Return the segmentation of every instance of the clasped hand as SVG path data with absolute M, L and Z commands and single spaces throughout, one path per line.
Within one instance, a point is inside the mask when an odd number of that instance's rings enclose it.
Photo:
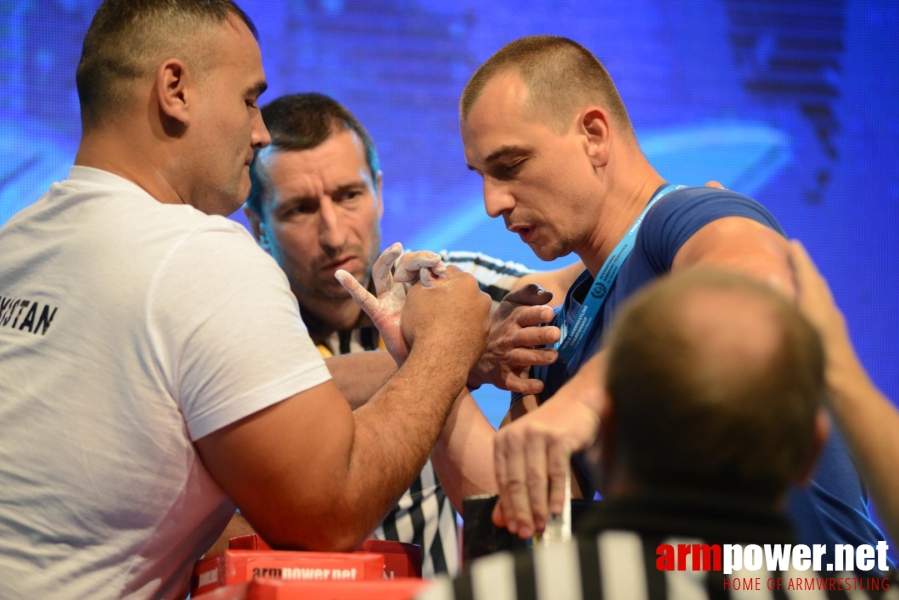
M 404 254 L 402 245 L 397 242 L 392 245 L 381 254 L 373 267 L 372 274 L 377 296 L 373 295 L 361 285 L 351 274 L 344 270 L 338 270 L 334 275 L 370 318 L 379 331 L 387 349 L 397 364 L 402 364 L 409 355 L 410 345 L 403 335 L 401 327 L 401 316 L 409 289 L 420 280 L 423 287 L 433 287 L 437 280 L 445 277 L 446 268 L 438 254 L 427 251 L 410 252 Z
M 487 347 L 469 373 L 468 386 L 474 389 L 486 383 L 511 391 L 530 394 L 542 391 L 543 383 L 529 377 L 529 368 L 534 365 L 552 364 L 558 357 L 553 348 L 538 348 L 558 341 L 560 333 L 557 327 L 540 325 L 550 322 L 553 316 L 552 309 L 544 305 L 552 299 L 552 294 L 532 283 L 508 294 L 491 315 Z M 402 244 L 395 243 L 382 253 L 375 264 L 372 273 L 376 294 L 372 294 L 361 285 L 346 271 L 338 271 L 335 276 L 368 315 L 379 330 L 387 348 L 394 360 L 400 365 L 409 354 L 410 344 L 402 332 L 401 317 L 409 291 L 414 284 L 420 281 L 423 288 L 434 287 L 440 279 L 446 279 L 446 267 L 437 253 L 425 251 L 403 253 Z

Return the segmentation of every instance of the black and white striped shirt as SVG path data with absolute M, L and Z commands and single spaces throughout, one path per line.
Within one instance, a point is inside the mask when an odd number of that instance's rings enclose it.
M 457 251 L 449 252 L 443 251 L 439 253 L 445 263 L 454 265 L 463 271 L 472 274 L 478 282 L 482 291 L 488 294 L 496 306 L 522 276 L 533 273 L 531 269 L 519 263 L 511 261 L 502 261 L 476 252 Z
M 534 548 L 532 552 L 517 554 L 502 552 L 474 561 L 470 569 L 455 582 L 443 578 L 417 596 L 416 600 L 702 600 L 730 599 L 787 600 L 794 598 L 814 600 L 861 600 L 869 598 L 899 599 L 899 590 L 891 580 L 875 575 L 840 572 L 817 574 L 807 571 L 736 571 L 727 577 L 719 571 L 692 571 L 689 565 L 685 571 L 659 571 L 655 566 L 657 546 L 628 531 L 608 531 L 580 543 L 576 540 Z M 698 543 L 695 539 L 671 538 L 666 541 L 676 547 L 680 543 Z
M 899 583 L 874 571 L 863 573 L 797 571 L 788 560 L 771 572 L 763 560 L 759 570 L 739 569 L 726 576 L 721 569 L 694 570 L 691 558 L 684 560 L 684 570 L 660 570 L 657 565 L 659 545 L 703 544 L 705 540 L 728 540 L 732 543 L 784 544 L 793 541 L 786 520 L 772 512 L 753 510 L 739 512 L 715 504 L 695 505 L 684 510 L 666 507 L 654 512 L 652 501 L 640 503 L 636 512 L 630 507 L 614 506 L 601 517 L 598 531 L 584 532 L 575 539 L 518 553 L 500 552 L 474 561 L 457 580 L 441 579 L 417 596 L 416 600 L 716 600 L 734 599 L 783 600 L 797 599 L 822 600 L 882 598 L 886 600 L 899 600 Z M 703 535 L 684 535 L 689 530 L 702 531 Z M 678 531 L 678 535 L 664 535 L 663 531 Z M 595 522 L 587 525 L 586 530 L 598 527 Z

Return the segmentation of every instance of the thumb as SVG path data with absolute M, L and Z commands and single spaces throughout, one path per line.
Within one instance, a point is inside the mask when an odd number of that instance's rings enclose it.
M 435 272 L 436 268 L 422 268 L 419 275 L 419 278 L 423 287 L 435 287 L 437 281 L 445 278 L 445 276 Z M 445 272 L 445 268 L 441 270 Z
M 435 253 L 427 251 L 419 251 L 415 252 L 410 252 L 404 255 L 397 261 L 394 272 L 394 280 L 399 282 L 408 283 L 412 283 L 420 277 L 420 273 L 426 269 L 432 269 L 432 274 L 436 275 L 442 270 L 444 271 L 440 256 Z
M 505 528 L 507 524 L 507 520 L 504 513 L 501 502 L 497 501 L 492 512 L 492 521 L 495 526 L 499 528 Z
M 335 272 L 335 277 L 339 282 L 350 294 L 356 303 L 374 320 L 379 307 L 379 301 L 359 283 L 350 273 L 345 270 L 340 269 Z
M 398 241 L 386 249 L 377 259 L 372 269 L 372 277 L 374 281 L 376 290 L 379 295 L 388 291 L 392 288 L 394 279 L 392 272 L 395 262 L 403 255 L 403 247 Z
M 506 295 L 503 300 L 518 304 L 529 305 L 543 305 L 548 303 L 553 298 L 553 293 L 534 283 L 530 283 L 521 288 Z

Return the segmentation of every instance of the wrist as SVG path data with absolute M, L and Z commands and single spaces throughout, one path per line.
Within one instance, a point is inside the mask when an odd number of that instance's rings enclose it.
M 468 377 L 466 383 L 466 387 L 471 391 L 477 390 L 486 382 L 481 373 L 479 369 L 477 363 L 469 372 Z
M 438 343 L 417 343 L 411 347 L 404 364 L 417 369 L 423 369 L 429 372 L 432 378 L 438 378 L 450 381 L 457 382 L 460 387 L 466 384 L 470 371 L 469 363 L 459 353 L 450 351 L 451 349 L 445 341 Z

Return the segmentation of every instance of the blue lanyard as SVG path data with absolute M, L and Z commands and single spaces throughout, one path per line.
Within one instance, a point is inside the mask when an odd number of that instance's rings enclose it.
M 592 324 L 604 303 L 609 291 L 617 276 L 621 266 L 632 250 L 640 227 L 648 211 L 657 201 L 670 192 L 686 186 L 669 185 L 655 194 L 604 263 L 592 285 L 569 331 L 567 324 L 567 317 L 564 312 L 560 323 L 561 335 L 560 342 L 556 343 L 561 361 L 569 363 L 576 353 L 581 348 L 585 338 L 591 329 Z

